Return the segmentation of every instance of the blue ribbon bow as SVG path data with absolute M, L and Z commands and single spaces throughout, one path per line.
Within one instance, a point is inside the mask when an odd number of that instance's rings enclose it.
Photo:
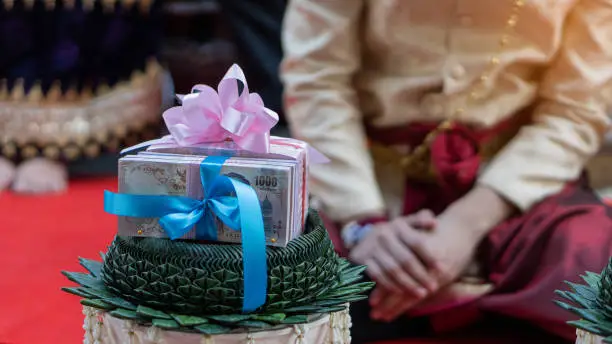
M 200 173 L 204 194 L 203 201 L 182 196 L 117 194 L 105 190 L 104 208 L 106 212 L 121 216 L 145 218 L 159 218 L 159 222 L 172 240 L 182 238 L 195 224 L 197 239 L 217 241 L 217 230 L 215 222 L 215 215 L 232 230 L 241 231 L 242 241 L 244 277 L 244 290 L 243 313 L 252 312 L 265 303 L 267 294 L 267 279 L 266 246 L 263 220 L 260 203 L 256 193 L 252 187 L 229 177 L 219 175 L 222 167 L 227 157 L 211 156 L 204 159 L 200 165 Z

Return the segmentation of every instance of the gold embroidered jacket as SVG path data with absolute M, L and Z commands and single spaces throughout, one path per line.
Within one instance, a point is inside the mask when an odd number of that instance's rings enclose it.
M 373 215 L 394 208 L 401 199 L 401 176 L 392 177 L 393 171 L 376 171 L 366 145 L 363 122 L 376 126 L 395 126 L 416 121 L 440 121 L 451 119 L 479 127 L 491 127 L 528 106 L 534 106 L 531 124 L 525 126 L 487 165 L 477 181 L 493 188 L 525 211 L 545 197 L 560 191 L 565 183 L 578 177 L 588 159 L 598 151 L 609 123 L 606 111 L 610 98 L 607 89 L 612 79 L 612 0 L 292 0 L 289 6 L 284 25 L 283 41 L 286 57 L 282 67 L 282 75 L 286 88 L 286 112 L 295 136 L 308 142 L 332 159 L 331 164 L 312 167 L 312 192 L 321 200 L 330 217 L 341 220 Z

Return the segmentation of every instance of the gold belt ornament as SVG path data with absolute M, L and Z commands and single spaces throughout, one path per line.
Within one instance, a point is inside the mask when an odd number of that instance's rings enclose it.
M 0 80 L 0 153 L 7 158 L 17 160 L 27 159 L 41 155 L 51 159 L 75 160 L 81 157 L 96 157 L 103 150 L 116 151 L 119 147 L 135 144 L 142 140 L 156 137 L 160 119 L 161 95 L 161 68 L 155 60 L 150 60 L 143 72 L 135 71 L 128 81 L 119 83 L 111 88 L 107 86 L 99 87 L 95 92 L 86 89 L 78 93 L 74 87 L 63 93 L 60 82 L 55 83 L 47 93 L 43 94 L 40 85 L 34 85 L 26 95 L 24 89 L 23 80 L 18 80 L 12 88 L 8 89 L 5 80 Z
M 415 151 L 419 147 L 424 147 L 423 143 L 419 145 L 415 149 L 408 153 L 404 154 L 395 148 L 381 144 L 377 142 L 371 142 L 369 146 L 372 157 L 376 164 L 384 166 L 391 166 L 402 171 L 405 177 L 409 179 L 428 182 L 436 182 L 436 172 L 431 162 L 429 145 L 426 150 Z M 491 139 L 481 142 L 477 142 L 479 156 L 485 161 L 489 160 L 507 144 L 518 131 L 522 123 L 517 121 L 516 125 L 509 126 L 508 130 L 504 130 Z M 436 135 L 440 134 L 437 131 Z
M 434 168 L 430 163 L 429 156 L 423 157 L 423 160 L 416 160 L 414 153 L 403 154 L 392 147 L 375 142 L 371 142 L 369 147 L 371 156 L 376 164 L 382 166 L 391 166 L 401 171 L 407 179 L 432 182 L 435 181 L 436 176 Z

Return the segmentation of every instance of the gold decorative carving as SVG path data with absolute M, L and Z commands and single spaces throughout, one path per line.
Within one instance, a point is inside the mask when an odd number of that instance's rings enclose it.
M 96 3 L 100 3 L 104 11 L 112 11 L 118 2 L 122 8 L 131 9 L 136 4 L 142 14 L 149 14 L 155 0 L 82 0 L 82 8 L 86 11 L 91 11 L 96 7 Z M 41 2 L 44 4 L 44 8 L 48 11 L 52 11 L 61 4 L 63 8 L 70 10 L 75 8 L 75 0 L 22 0 L 25 8 L 29 10 L 33 8 L 36 2 Z M 10 11 L 15 8 L 15 0 L 2 0 L 5 10 Z
M 48 92 L 44 94 L 38 81 L 26 94 L 23 80 L 17 80 L 9 90 L 7 80 L 0 80 L 0 152 L 7 157 L 29 158 L 34 151 L 47 157 L 60 156 L 70 160 L 84 155 L 90 157 L 97 156 L 104 147 L 116 151 L 130 136 L 131 142 L 142 137 L 141 131 L 148 130 L 146 134 L 150 136 L 151 128 L 160 122 L 161 89 L 161 68 L 155 60 L 149 60 L 145 71 L 134 73 L 131 79 L 111 87 L 104 85 L 96 90 L 94 96 L 91 88 L 85 88 L 79 93 L 75 85 L 71 85 L 66 92 L 62 92 L 62 87 L 59 81 L 54 82 Z M 56 147 L 47 151 L 48 146 Z

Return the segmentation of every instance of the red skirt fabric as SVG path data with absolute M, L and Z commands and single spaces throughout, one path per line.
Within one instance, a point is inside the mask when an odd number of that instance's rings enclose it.
M 599 272 L 604 268 L 612 254 L 612 209 L 603 203 L 584 183 L 577 183 L 566 187 L 564 191 L 545 200 L 528 212 L 514 217 L 494 228 L 482 243 L 480 262 L 483 266 L 487 280 L 494 284 L 494 290 L 473 302 L 455 306 L 441 307 L 442 311 L 429 315 L 434 328 L 442 332 L 472 324 L 487 313 L 493 313 L 527 321 L 554 334 L 570 340 L 575 338 L 575 330 L 565 323 L 569 320 L 576 320 L 575 316 L 553 304 L 554 290 L 565 289 L 564 281 L 580 282 L 580 276 L 586 271 Z M 329 225 L 330 234 L 340 252 L 344 255 L 337 226 Z
M 441 331 L 472 323 L 485 314 L 490 313 L 525 320 L 555 334 L 571 340 L 575 339 L 575 330 L 565 323 L 575 317 L 553 304 L 556 289 L 565 289 L 564 281 L 579 282 L 581 274 L 587 271 L 601 272 L 612 255 L 612 208 L 601 201 L 589 187 L 585 178 L 567 186 L 563 191 L 544 200 L 525 213 L 516 215 L 492 229 L 481 245 L 479 262 L 483 268 L 485 276 L 494 286 L 494 290 L 472 302 L 441 307 L 442 311 L 429 315 L 432 325 Z M 458 128 L 439 136 L 431 147 L 431 160 L 441 178 L 438 184 L 427 184 L 408 181 L 406 185 L 406 195 L 404 203 L 404 214 L 410 214 L 422 209 L 430 209 L 438 213 L 470 189 L 475 181 L 479 163 L 477 143 L 465 128 Z M 330 234 L 341 254 L 345 254 L 336 226 L 330 225 Z M 453 179 L 459 170 L 472 172 L 467 178 Z M 394 135 L 381 135 L 388 139 Z M 415 137 L 404 133 L 403 137 Z
M 599 272 L 605 267 L 612 255 L 612 216 L 611 208 L 605 204 L 584 183 L 569 186 L 561 193 L 542 202 L 526 214 L 510 219 L 492 230 L 483 244 L 483 258 L 488 278 L 495 286 L 495 291 L 479 300 L 477 304 L 478 309 L 527 320 L 562 337 L 574 339 L 576 330 L 566 325 L 566 321 L 576 319 L 572 314 L 562 310 L 551 302 L 555 297 L 554 290 L 567 288 L 562 281 L 580 282 L 580 276 L 586 271 Z

